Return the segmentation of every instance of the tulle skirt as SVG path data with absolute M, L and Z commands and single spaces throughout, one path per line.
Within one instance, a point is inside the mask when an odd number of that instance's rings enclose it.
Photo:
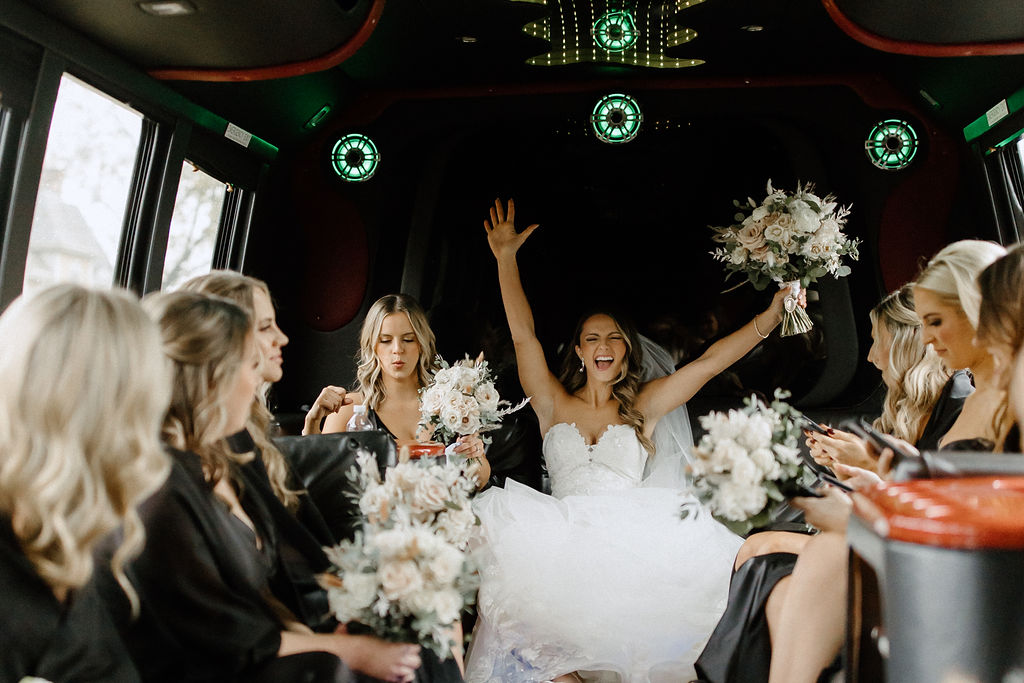
M 555 499 L 510 480 L 504 488 L 485 492 L 473 502 L 481 521 L 479 542 L 474 551 L 481 571 L 479 618 L 467 665 L 467 682 L 506 681 L 513 683 L 544 681 L 573 671 L 590 672 L 599 680 L 655 683 L 687 681 L 694 677 L 693 664 L 725 608 L 733 560 L 742 540 L 714 521 L 706 510 L 695 504 L 686 520 L 679 515 L 684 502 L 695 502 L 691 496 L 672 489 L 638 488 L 602 494 Z

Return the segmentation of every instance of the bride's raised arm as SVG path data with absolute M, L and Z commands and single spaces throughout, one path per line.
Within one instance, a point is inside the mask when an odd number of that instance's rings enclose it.
M 489 245 L 497 261 L 500 290 L 515 350 L 520 381 L 526 395 L 531 397 L 531 403 L 542 425 L 551 423 L 556 399 L 566 391 L 548 368 L 542 346 L 536 336 L 532 311 L 522 286 L 516 258 L 517 251 L 539 225 L 534 224 L 527 227 L 521 233 L 516 231 L 514 223 L 515 208 L 512 199 L 508 201 L 507 212 L 500 199 L 496 199 L 494 207 L 490 209 L 490 220 L 483 220 Z
M 786 288 L 778 291 L 767 309 L 757 315 L 746 325 L 711 345 L 703 355 L 667 376 L 648 382 L 640 392 L 638 406 L 645 416 L 646 424 L 652 425 L 669 412 L 687 401 L 711 379 L 740 359 L 766 337 L 782 320 L 785 299 L 790 290 Z M 805 305 L 803 289 L 800 291 L 800 306 Z

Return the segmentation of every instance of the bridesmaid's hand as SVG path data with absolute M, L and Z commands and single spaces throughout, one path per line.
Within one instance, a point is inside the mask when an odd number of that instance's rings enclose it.
M 454 451 L 467 459 L 466 473 L 475 478 L 478 490 L 486 485 L 490 477 L 491 467 L 486 457 L 483 441 L 477 434 L 459 437 Z
M 415 672 L 421 666 L 420 645 L 388 642 L 372 636 L 338 635 L 343 639 L 342 650 L 334 652 L 352 669 L 378 679 L 395 683 L 412 683 L 415 679 Z
M 844 493 L 834 487 L 827 485 L 818 490 L 824 495 L 820 498 L 808 497 L 797 497 L 790 499 L 792 505 L 804 511 L 805 515 L 805 521 L 823 532 L 845 532 L 852 508 L 852 499 Z
M 305 417 L 302 435 L 321 434 L 321 421 L 330 414 L 337 413 L 343 406 L 353 404 L 353 398 L 349 396 L 344 388 L 333 386 L 327 386 L 322 391 Z
M 496 199 L 494 207 L 490 209 L 490 220 L 485 219 L 483 223 L 488 237 L 488 243 L 497 260 L 513 257 L 525 241 L 539 225 L 532 224 L 519 233 L 515 229 L 514 220 L 515 212 L 514 201 L 510 199 L 507 205 L 507 212 L 500 199 Z

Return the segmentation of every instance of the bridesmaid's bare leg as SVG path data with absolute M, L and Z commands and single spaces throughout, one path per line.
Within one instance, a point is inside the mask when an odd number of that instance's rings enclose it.
M 845 533 L 824 532 L 809 540 L 799 558 L 786 590 L 785 597 L 774 624 L 769 620 L 772 645 L 771 670 L 769 683 L 814 683 L 823 669 L 831 663 L 842 644 L 846 620 L 847 570 L 848 553 Z
M 747 560 L 756 556 L 779 552 L 798 554 L 812 537 L 806 534 L 782 531 L 767 531 L 755 534 L 744 541 L 739 550 L 734 565 L 734 570 L 738 570 Z

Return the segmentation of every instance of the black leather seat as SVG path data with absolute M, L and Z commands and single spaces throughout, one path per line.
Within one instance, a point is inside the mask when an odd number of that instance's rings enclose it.
M 287 459 L 293 473 L 322 516 L 330 531 L 337 540 L 353 539 L 355 531 L 361 528 L 361 517 L 356 499 L 356 480 L 348 475 L 356 466 L 356 453 L 362 449 L 374 454 L 381 471 L 397 462 L 396 443 L 383 431 L 359 432 L 280 437 L 273 440 Z

